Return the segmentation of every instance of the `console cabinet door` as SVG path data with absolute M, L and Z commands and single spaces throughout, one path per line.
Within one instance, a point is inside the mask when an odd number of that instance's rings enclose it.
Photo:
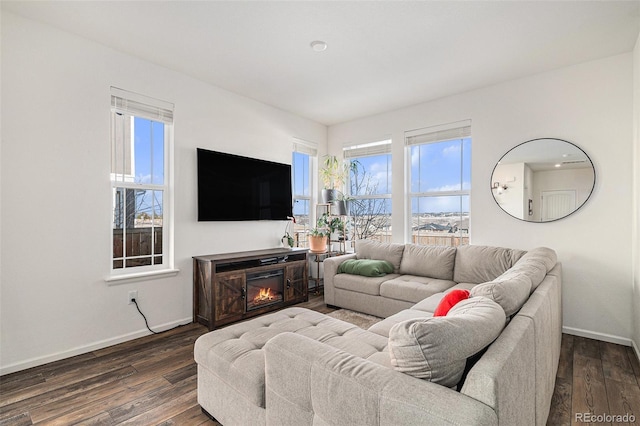
M 285 269 L 285 302 L 299 302 L 308 300 L 307 262 L 306 260 L 287 265 Z
M 241 270 L 216 274 L 214 288 L 215 310 L 214 321 L 219 321 L 235 317 L 240 317 L 244 314 L 245 308 L 245 271 Z

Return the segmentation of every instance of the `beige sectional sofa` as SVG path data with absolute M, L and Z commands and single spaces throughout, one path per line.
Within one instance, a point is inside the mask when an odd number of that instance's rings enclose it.
M 328 304 L 380 316 L 386 319 L 366 330 L 313 311 L 294 307 L 205 334 L 195 344 L 195 357 L 198 367 L 198 400 L 203 409 L 223 424 L 326 425 L 441 425 L 545 425 L 548 416 L 560 351 L 561 329 L 561 268 L 552 249 L 539 248 L 528 251 L 482 246 L 443 247 L 404 245 L 358 241 L 355 254 L 325 259 L 325 299 Z M 497 305 L 501 314 L 490 321 L 500 322 L 498 338 L 491 337 L 487 348 L 469 359 L 463 380 L 456 387 L 417 377 L 433 377 L 438 366 L 427 365 L 427 374 L 414 374 L 415 359 L 401 361 L 405 347 L 415 336 L 421 346 L 408 348 L 414 355 L 434 348 L 426 348 L 441 327 L 448 331 L 436 346 L 441 361 L 460 356 L 460 343 L 472 342 L 483 333 L 469 328 L 469 312 L 486 319 L 487 306 L 495 314 Z M 368 277 L 337 272 L 342 262 L 352 258 L 386 260 L 394 264 L 394 272 L 381 277 Z M 458 304 L 444 317 L 433 317 L 432 313 L 446 293 L 457 288 L 470 290 L 472 298 Z M 449 343 L 451 356 L 445 352 Z

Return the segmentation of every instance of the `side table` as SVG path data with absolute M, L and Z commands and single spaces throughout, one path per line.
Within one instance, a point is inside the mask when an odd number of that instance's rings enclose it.
M 332 251 L 320 252 L 315 252 L 309 251 L 308 256 L 310 260 L 310 268 L 308 281 L 309 283 L 309 292 L 313 291 L 315 295 L 319 295 L 322 288 L 324 279 L 320 277 L 320 265 L 326 258 L 343 254 L 344 253 Z M 312 276 L 312 272 L 315 265 L 316 278 Z M 313 282 L 313 286 L 310 284 Z

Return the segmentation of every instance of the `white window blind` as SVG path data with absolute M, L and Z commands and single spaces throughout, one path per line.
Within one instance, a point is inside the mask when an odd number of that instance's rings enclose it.
M 346 158 L 355 158 L 387 154 L 391 153 L 391 140 L 385 140 L 381 141 L 358 145 L 348 146 L 343 148 L 344 156 Z
M 133 115 L 168 124 L 172 124 L 173 120 L 174 104 L 135 93 L 123 90 L 115 87 L 111 87 L 111 105 L 114 112 Z
M 294 139 L 293 144 L 293 151 L 305 154 L 313 157 L 317 156 L 317 147 L 315 144 L 299 139 Z
M 405 132 L 405 145 L 414 145 L 458 139 L 462 139 L 471 136 L 471 120 L 464 120 L 462 121 L 424 128 Z

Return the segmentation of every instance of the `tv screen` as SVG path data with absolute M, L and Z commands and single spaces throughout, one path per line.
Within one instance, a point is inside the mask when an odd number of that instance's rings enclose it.
M 257 220 L 287 220 L 292 214 L 291 165 L 240 156 L 197 148 L 198 199 L 198 221 L 234 221 Z

